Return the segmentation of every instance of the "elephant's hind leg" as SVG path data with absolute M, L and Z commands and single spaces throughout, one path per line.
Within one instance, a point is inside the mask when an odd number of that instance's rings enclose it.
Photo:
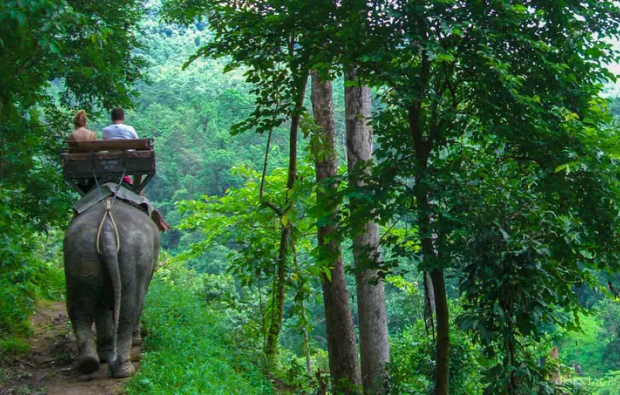
M 110 366 L 111 376 L 115 378 L 122 378 L 131 376 L 135 372 L 135 368 L 132 366 L 130 353 L 132 345 L 132 334 L 134 329 L 133 320 L 130 314 L 124 316 L 121 313 L 121 318 L 119 324 L 117 340 L 117 355 L 113 362 Z
M 97 340 L 97 353 L 101 363 L 107 363 L 110 359 L 113 348 L 113 333 L 114 329 L 113 324 L 113 315 L 112 310 L 107 308 L 104 304 L 100 304 L 96 310 L 95 321 Z
M 77 370 L 82 373 L 87 374 L 91 374 L 99 369 L 99 359 L 97 355 L 95 344 L 91 329 L 93 320 L 89 312 L 81 306 L 67 302 L 68 313 L 72 323 L 76 339 L 78 354 Z
M 138 346 L 142 345 L 143 342 L 140 322 L 139 319 L 132 334 L 132 346 Z
M 115 378 L 121 378 L 130 376 L 136 371 L 131 362 L 131 350 L 134 330 L 136 326 L 136 321 L 140 318 L 136 316 L 141 311 L 140 297 L 140 293 L 137 287 L 135 276 L 126 276 L 131 280 L 127 280 L 123 284 L 121 301 L 122 299 L 117 338 L 117 354 L 115 357 L 114 363 L 110 365 L 111 376 Z

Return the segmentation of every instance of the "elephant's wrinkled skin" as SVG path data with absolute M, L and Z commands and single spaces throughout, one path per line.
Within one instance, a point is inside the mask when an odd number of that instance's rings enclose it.
M 111 220 L 107 216 L 101 229 L 98 252 L 96 243 L 99 226 L 105 213 L 105 205 L 103 201 L 73 219 L 64 239 L 64 259 L 66 279 L 67 308 L 75 333 L 79 357 L 77 369 L 87 374 L 98 370 L 100 361 L 107 361 L 112 377 L 118 378 L 130 376 L 134 371 L 130 358 L 133 331 L 138 327 L 146 293 L 158 258 L 160 239 L 156 225 L 144 212 L 118 199 L 113 204 L 111 211 L 118 230 L 120 248 L 117 254 L 117 237 Z M 119 312 L 115 341 L 114 308 Z M 90 330 L 94 321 L 96 328 L 96 344 Z

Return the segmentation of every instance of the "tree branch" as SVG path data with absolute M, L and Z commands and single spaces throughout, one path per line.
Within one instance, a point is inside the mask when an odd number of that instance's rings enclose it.
M 263 205 L 270 208 L 280 217 L 282 217 L 283 213 L 283 210 L 272 203 L 268 201 L 263 201 L 262 204 Z

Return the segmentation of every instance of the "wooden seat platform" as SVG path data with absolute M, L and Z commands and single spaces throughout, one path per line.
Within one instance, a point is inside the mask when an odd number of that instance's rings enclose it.
M 64 178 L 71 184 L 83 195 L 90 184 L 94 184 L 95 176 L 99 183 L 110 181 L 119 183 L 123 175 L 133 176 L 134 182 L 131 189 L 140 194 L 156 173 L 156 165 L 153 139 L 111 139 L 77 142 L 67 142 L 66 146 L 61 155 L 64 163 Z

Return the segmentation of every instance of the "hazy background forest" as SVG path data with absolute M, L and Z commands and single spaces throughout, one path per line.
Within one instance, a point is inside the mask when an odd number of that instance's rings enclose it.
M 144 193 L 163 214 L 174 230 L 162 234 L 161 261 L 150 289 L 144 319 L 149 331 L 141 372 L 128 385 L 129 393 L 321 393 L 317 377 L 329 377 L 328 346 L 320 276 L 324 267 L 317 263 L 316 223 L 321 217 L 317 203 L 313 152 L 310 142 L 314 125 L 309 116 L 303 119 L 294 217 L 282 217 L 260 205 L 259 193 L 268 136 L 251 130 L 232 134 L 233 126 L 242 123 L 255 110 L 256 87 L 246 81 L 245 65 L 229 71 L 230 57 L 199 57 L 183 69 L 188 59 L 215 36 L 206 21 L 185 24 L 173 23 L 174 1 L 164 23 L 160 1 L 151 1 L 144 7 L 130 7 L 135 41 L 131 47 L 136 76 L 125 75 L 119 84 L 131 100 L 110 97 L 87 108 L 84 103 L 99 96 L 80 98 L 63 96 L 70 79 L 54 78 L 37 97 L 25 94 L 17 100 L 32 102 L 6 115 L 12 89 L 25 91 L 32 78 L 10 86 L 2 82 L 0 170 L 0 359 L 29 352 L 23 340 L 30 333 L 26 320 L 39 300 L 63 300 L 62 235 L 72 215 L 70 203 L 78 198 L 63 181 L 57 155 L 70 126 L 72 110 L 83 107 L 91 113 L 89 128 L 100 133 L 111 103 L 128 107 L 126 120 L 142 136 L 155 138 L 157 175 Z M 513 393 L 619 394 L 620 382 L 620 306 L 617 292 L 620 276 L 603 265 L 584 269 L 590 281 L 567 285 L 580 304 L 555 321 L 542 319 L 530 337 L 520 332 L 521 363 L 529 387 Z M 426 394 L 433 389 L 436 335 L 425 314 L 424 274 L 419 270 L 419 239 L 406 233 L 410 226 L 406 219 L 380 224 L 379 235 L 388 244 L 399 238 L 406 241 L 408 256 L 388 246 L 381 252 L 390 269 L 384 280 L 390 351 L 388 391 L 395 394 Z M 508 365 L 502 350 L 476 336 L 462 319 L 471 313 L 471 303 L 463 297 L 464 266 L 445 269 L 450 311 L 450 394 L 480 394 L 503 376 L 494 367 Z M 297 232 L 294 257 L 287 269 L 283 324 L 275 364 L 266 369 L 265 353 L 280 231 L 294 220 Z M 288 121 L 272 129 L 263 193 L 274 201 L 285 195 L 289 152 Z M 346 175 L 345 84 L 342 75 L 335 75 L 333 99 L 339 174 Z M 358 324 L 351 238 L 344 234 L 342 249 L 353 324 Z M 620 96 L 618 88 L 608 81 L 603 96 L 612 118 L 605 119 L 611 141 L 620 123 Z M 0 22 L 10 21 L 26 29 L 13 12 L 21 6 L 17 3 L 0 7 Z M 566 176 L 588 170 L 576 159 L 555 172 Z M 382 90 L 373 88 L 373 111 L 386 107 Z M 114 71 L 101 66 L 104 78 L 115 79 Z M 306 90 L 304 104 L 311 115 L 310 89 Z M 86 84 L 90 75 L 83 69 L 76 77 Z M 580 328 L 569 325 L 571 312 L 578 317 Z M 561 385 L 547 386 L 560 371 Z M 619 174 L 613 158 L 607 174 Z M 559 360 L 549 356 L 552 347 L 559 349 Z M 0 29 L 7 48 L 11 35 Z M 116 86 L 100 88 L 104 93 L 120 88 Z M 0 68 L 2 80 L 11 73 Z M 47 48 L 54 53 L 53 39 Z

